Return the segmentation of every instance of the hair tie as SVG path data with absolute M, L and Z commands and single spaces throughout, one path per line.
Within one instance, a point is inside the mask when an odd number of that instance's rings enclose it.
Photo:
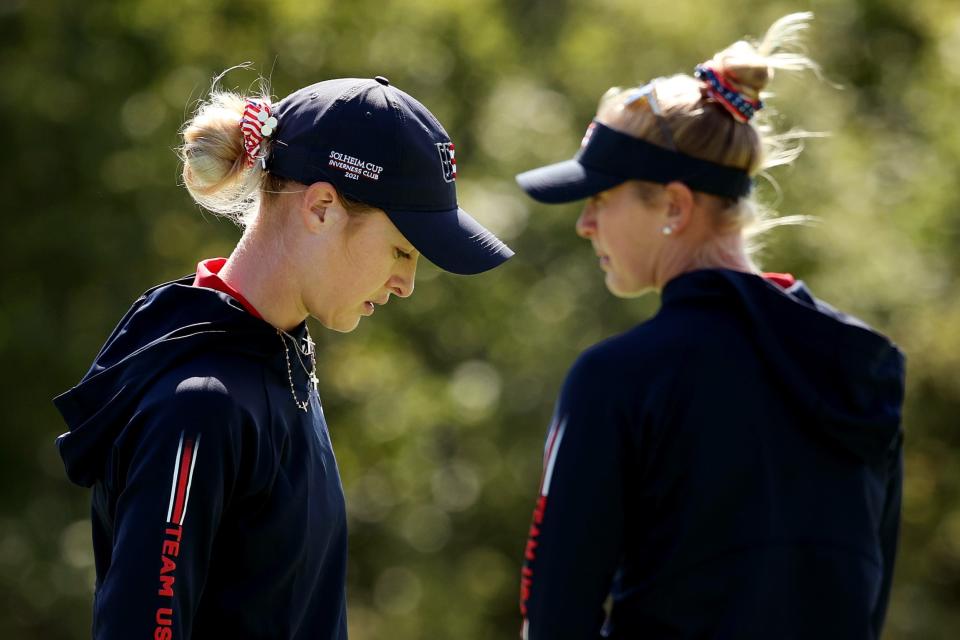
M 265 101 L 247 98 L 243 115 L 239 123 L 242 132 L 247 166 L 252 167 L 258 158 L 265 163 L 265 159 L 261 154 L 261 143 L 264 138 L 270 137 L 278 125 L 277 118 L 271 116 L 271 106 Z
M 763 101 L 748 98 L 730 84 L 722 73 L 707 65 L 699 65 L 695 68 L 694 77 L 706 83 L 707 95 L 722 105 L 737 121 L 746 123 L 754 116 L 757 111 L 763 108 Z

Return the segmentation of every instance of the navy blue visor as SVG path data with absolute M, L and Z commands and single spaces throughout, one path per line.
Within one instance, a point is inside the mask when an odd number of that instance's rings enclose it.
M 516 178 L 519 185 L 533 198 L 544 203 L 563 203 L 584 199 L 632 179 L 649 181 L 661 184 L 678 181 L 697 191 L 735 199 L 749 194 L 754 183 L 746 171 L 693 157 L 677 151 L 670 150 L 620 132 L 594 120 L 587 131 L 584 144 L 573 159 L 521 173 Z

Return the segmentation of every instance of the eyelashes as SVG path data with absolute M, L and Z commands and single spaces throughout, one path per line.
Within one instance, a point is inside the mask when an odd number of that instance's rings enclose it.
M 407 253 L 398 248 L 395 248 L 395 258 L 400 259 L 409 260 L 413 257 L 411 253 Z

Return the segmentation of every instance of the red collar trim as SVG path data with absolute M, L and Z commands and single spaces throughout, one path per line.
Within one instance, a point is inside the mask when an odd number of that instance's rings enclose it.
M 242 294 L 220 278 L 218 274 L 226 263 L 226 258 L 214 258 L 200 261 L 197 266 L 197 271 L 193 286 L 207 288 L 226 293 L 241 303 L 245 310 L 255 317 L 262 320 L 262 316 Z
M 796 283 L 796 279 L 792 274 L 776 273 L 762 273 L 763 277 L 767 280 L 772 282 L 782 288 L 785 289 L 789 288 Z

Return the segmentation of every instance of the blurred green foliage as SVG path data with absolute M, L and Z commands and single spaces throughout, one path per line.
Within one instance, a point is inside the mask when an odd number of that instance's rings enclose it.
M 200 258 L 228 255 L 240 232 L 196 208 L 178 185 L 177 129 L 219 71 L 249 59 L 270 80 L 276 96 L 329 77 L 384 75 L 433 109 L 456 141 L 461 203 L 511 243 L 519 255 L 505 266 L 481 277 L 463 279 L 423 266 L 415 295 L 344 336 L 313 327 L 321 349 L 322 392 L 347 494 L 351 524 L 350 617 L 352 638 L 513 638 L 518 629 L 518 570 L 539 474 L 542 439 L 563 374 L 581 348 L 650 316 L 657 300 L 619 301 L 607 294 L 589 248 L 572 233 L 577 206 L 546 208 L 527 201 L 512 181 L 515 172 L 572 155 L 604 89 L 684 71 L 745 34 L 760 35 L 778 16 L 801 9 L 817 12 L 808 47 L 825 72 L 776 78 L 778 125 L 832 133 L 812 141 L 795 166 L 775 172 L 759 195 L 782 213 L 817 216 L 821 224 L 773 232 L 762 258 L 763 267 L 802 276 L 821 297 L 867 320 L 893 337 L 908 354 L 906 479 L 901 550 L 885 638 L 953 639 L 960 622 L 960 297 L 954 289 L 960 269 L 960 139 L 956 114 L 960 96 L 960 5 L 954 0 L 737 0 L 676 2 L 671 0 L 408 0 L 402 1 L 254 0 L 3 0 L 0 4 L 3 133 L 2 176 L 7 195 L 0 260 L 0 423 L 0 598 L 6 637 L 50 640 L 88 637 L 93 576 L 85 491 L 68 484 L 52 442 L 63 426 L 49 399 L 75 383 L 131 300 L 152 284 L 190 272 Z M 256 74 L 238 69 L 226 77 L 226 86 L 250 88 Z

